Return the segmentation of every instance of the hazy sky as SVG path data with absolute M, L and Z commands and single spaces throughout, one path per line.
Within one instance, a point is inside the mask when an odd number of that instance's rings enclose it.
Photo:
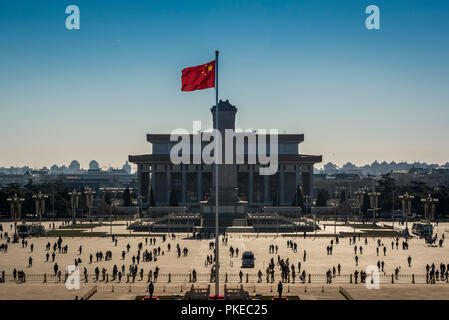
M 130 154 L 148 153 L 150 149 L 145 133 L 167 133 L 176 128 L 192 129 L 192 120 L 202 120 L 205 127 L 211 127 L 210 107 L 214 104 L 214 89 L 181 93 L 181 69 L 214 60 L 214 50 L 220 49 L 220 98 L 227 99 L 238 107 L 237 126 L 241 128 L 278 128 L 281 132 L 305 134 L 305 141 L 301 146 L 301 153 L 322 154 L 324 162 L 365 164 L 377 160 L 449 162 L 449 1 L 425 1 L 379 0 L 369 1 L 288 1 L 284 0 L 256 1 L 227 0 L 219 1 L 65 1 L 41 0 L 37 1 L 1 0 L 0 5 L 0 166 L 69 164 L 75 158 L 85 167 L 94 158 L 103 166 L 121 166 Z M 78 5 L 81 13 L 80 30 L 67 30 L 65 8 L 72 4 Z M 365 7 L 375 3 L 380 9 L 380 30 L 367 30 Z

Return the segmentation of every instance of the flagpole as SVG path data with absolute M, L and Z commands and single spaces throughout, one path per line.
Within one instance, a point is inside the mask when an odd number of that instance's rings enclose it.
M 216 153 L 215 161 L 215 175 L 216 173 L 215 182 L 215 202 L 216 200 L 215 209 L 215 270 L 215 295 L 218 299 L 219 291 L 219 230 L 219 194 L 219 178 L 218 155 L 222 153 L 217 150 L 222 146 L 219 146 L 218 141 L 220 139 L 216 139 L 216 146 L 215 155 Z M 219 118 L 218 95 L 218 60 L 219 52 L 217 49 L 215 52 L 215 81 L 216 103 L 216 110 L 215 114 L 216 126 L 217 134 L 219 134 Z

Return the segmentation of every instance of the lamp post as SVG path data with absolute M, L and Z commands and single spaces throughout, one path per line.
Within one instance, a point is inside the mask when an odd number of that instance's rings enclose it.
M 355 192 L 354 192 L 357 198 L 358 206 L 358 219 L 361 220 L 361 211 L 363 204 L 364 195 L 366 194 L 366 190 L 363 188 L 362 188 Z
M 133 205 L 132 194 L 133 196 L 134 190 L 130 188 L 127 189 L 129 190 L 130 204 L 131 208 Z M 139 220 L 141 216 L 140 212 L 141 213 L 139 209 L 137 217 Z
M 86 202 L 88 209 L 89 217 L 91 228 L 91 235 L 93 231 L 92 210 L 93 206 L 93 202 L 94 196 L 96 192 L 91 189 L 90 187 L 86 187 L 84 193 L 86 196 Z
M 279 225 L 279 216 L 277 212 L 275 212 L 276 222 L 276 238 L 278 237 Z
M 403 218 L 405 218 L 406 222 L 406 228 L 405 230 L 407 235 L 409 233 L 408 228 L 408 217 L 411 213 L 411 202 L 413 198 L 414 200 L 414 196 L 410 195 L 406 192 L 405 194 L 399 196 L 399 199 L 401 199 L 402 205 L 402 210 Z
M 394 232 L 394 217 L 395 207 L 394 203 L 395 195 L 394 191 L 392 191 L 392 227 Z
M 13 243 L 18 242 L 17 227 L 17 221 L 21 219 L 21 203 L 25 201 L 25 199 L 20 197 L 16 194 L 12 197 L 6 199 L 10 203 L 11 209 L 11 218 L 14 223 L 15 231 L 13 242 Z
M 55 188 L 53 185 L 52 196 L 52 212 L 53 224 L 52 226 L 54 231 L 55 221 Z
M 334 208 L 334 233 L 336 236 L 336 229 L 337 213 L 337 203 L 335 202 L 333 202 L 332 205 Z
M 44 194 L 43 194 L 40 190 L 38 194 L 35 194 L 31 197 L 35 200 L 35 204 L 36 216 L 40 217 L 39 218 L 39 225 L 41 225 L 41 222 L 42 216 L 45 212 L 45 201 L 48 197 L 48 195 Z
M 311 205 L 311 196 L 309 195 L 308 195 L 304 196 L 304 197 L 306 205 L 306 213 L 308 214 L 312 212 L 308 212 L 311 210 L 309 210 Z
M 334 231 L 336 235 L 336 230 L 337 214 L 337 199 L 341 198 L 340 197 L 340 194 L 338 190 L 336 190 L 340 187 L 337 187 L 335 191 L 334 192 Z
M 432 198 L 430 194 L 425 198 L 421 199 L 421 202 L 424 203 L 425 219 L 429 220 L 428 221 L 429 225 L 431 225 L 431 220 L 434 219 L 435 219 L 435 205 L 439 200 L 435 198 Z
M 112 239 L 112 224 L 113 218 L 114 204 L 117 198 L 117 195 L 119 191 L 115 188 L 111 188 L 111 192 L 113 195 L 113 199 L 115 199 L 111 202 L 111 206 L 110 223 L 110 233 Z M 129 229 L 130 231 L 131 234 L 131 229 Z M 131 224 L 131 219 L 130 222 Z
M 73 224 L 76 224 L 76 209 L 78 208 L 79 204 L 79 198 L 81 195 L 82 194 L 78 192 L 75 189 L 67 194 L 70 195 L 71 199 L 71 204 L 73 220 Z
M 86 203 L 88 208 L 89 218 L 90 219 L 92 220 L 92 211 L 91 211 L 93 207 L 93 202 L 94 196 L 96 192 L 91 189 L 92 188 L 86 187 L 84 193 L 86 196 Z
M 375 191 L 375 189 L 373 189 L 373 191 L 367 194 L 370 196 L 370 202 L 371 208 L 373 212 L 373 232 L 374 230 L 375 222 L 375 218 L 376 212 L 378 209 L 378 199 L 380 195 L 380 193 Z
M 296 214 L 295 231 L 295 236 L 297 236 L 297 232 L 298 216 L 298 186 L 296 186 L 295 198 Z
M 260 217 L 258 213 L 257 215 L 257 239 L 259 236 L 260 222 Z
M 342 191 L 348 190 L 346 189 L 348 188 L 344 186 L 340 186 L 336 189 L 338 189 L 339 198 L 341 201 L 341 195 Z M 346 195 L 346 191 L 345 193 L 345 197 L 347 200 L 348 196 Z
M 109 187 L 103 187 L 99 189 L 103 192 L 103 194 L 104 200 L 107 193 L 111 193 L 113 195 L 113 199 L 111 199 L 111 209 L 109 217 L 110 221 L 110 234 L 112 237 L 112 225 L 113 215 L 114 203 L 117 199 L 117 194 L 124 192 L 125 189 L 123 188 Z M 129 229 L 130 231 L 131 234 L 131 229 Z M 130 222 L 131 224 L 131 219 Z
M 365 193 L 366 192 L 362 189 L 359 190 L 354 192 L 354 193 L 356 196 L 357 201 L 358 205 L 358 215 L 360 219 L 361 213 L 361 209 L 363 202 L 363 197 Z

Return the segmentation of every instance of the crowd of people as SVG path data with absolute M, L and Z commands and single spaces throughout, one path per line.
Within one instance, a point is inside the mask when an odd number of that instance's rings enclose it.
M 75 268 L 83 267 L 83 275 L 87 282 L 89 274 L 93 274 L 95 281 L 106 281 L 109 273 L 112 280 L 122 281 L 123 276 L 128 275 L 129 281 L 142 280 L 147 274 L 149 282 L 157 282 L 160 271 L 158 265 L 158 259 L 172 252 L 172 245 L 176 249 L 175 254 L 177 258 L 187 257 L 189 253 L 189 248 L 176 243 L 176 235 L 172 233 L 158 237 L 142 237 L 142 241 L 136 245 L 128 243 L 120 242 L 123 247 L 121 254 L 122 263 L 111 265 L 99 265 L 103 262 L 113 261 L 113 250 L 106 250 L 89 253 L 89 248 L 84 248 L 81 244 L 76 252 L 72 251 Z M 268 252 L 271 256 L 265 265 L 265 271 L 257 269 L 257 282 L 273 283 L 280 279 L 281 283 L 307 282 L 305 267 L 308 263 L 306 249 L 300 250 L 301 240 L 287 240 L 283 245 L 272 243 L 268 245 Z M 379 238 L 374 240 L 376 257 L 380 257 L 376 264 L 379 272 L 385 274 L 387 256 L 392 255 L 400 249 L 404 251 L 409 250 L 409 239 L 396 237 L 389 242 L 388 238 Z M 351 250 L 354 254 L 354 268 L 346 269 L 352 276 L 355 282 L 364 282 L 367 276 L 364 270 L 359 266 L 361 258 L 368 252 L 372 252 L 372 243 L 368 246 L 368 238 L 354 235 L 348 239 Z M 59 254 L 69 254 L 69 245 L 61 236 L 52 241 L 48 241 L 45 246 L 44 261 L 52 264 L 52 270 L 48 273 L 61 278 L 61 271 L 58 258 Z M 449 281 L 449 264 L 441 263 L 438 269 L 433 262 L 425 267 L 426 282 Z M 210 252 L 206 252 L 205 266 L 210 268 L 210 278 L 214 281 L 215 273 L 215 242 L 208 238 Z M 343 246 L 348 243 L 337 237 L 329 239 L 326 249 L 326 255 L 338 255 L 341 251 L 337 246 Z M 341 276 L 342 270 L 341 262 L 327 267 L 325 278 L 327 283 L 332 283 L 334 278 Z M 0 252 L 7 253 L 9 244 L 7 232 L 3 232 L 3 227 L 0 223 L 0 239 L 4 241 L 0 246 Z M 30 254 L 34 252 L 33 238 L 29 239 L 24 238 L 18 245 L 25 249 L 29 248 Z M 242 251 L 233 243 L 229 248 L 229 258 L 240 258 Z M 402 271 L 401 265 L 393 265 L 389 263 L 388 267 L 394 274 L 395 279 L 399 279 L 399 275 Z M 189 271 L 191 281 L 197 281 L 197 271 L 190 266 L 185 266 Z M 26 261 L 27 268 L 33 268 L 36 258 L 29 255 Z M 22 279 L 22 271 L 14 267 L 13 274 L 14 279 Z M 203 240 L 211 234 L 197 233 L 192 239 Z M 409 254 L 402 267 L 412 267 L 412 258 Z M 112 244 L 116 248 L 119 244 L 119 240 L 116 236 L 111 236 Z M 222 244 L 227 246 L 229 235 L 225 234 L 222 238 Z M 241 268 L 238 273 L 240 282 L 245 281 L 243 271 Z M 283 254 L 285 247 L 292 252 L 283 257 L 278 253 Z M 437 233 L 434 238 L 440 240 L 442 246 L 444 239 L 444 233 L 439 239 Z M 87 265 L 83 263 L 83 255 L 89 257 Z M 153 263 L 149 269 L 147 263 Z M 315 255 L 309 258 L 315 259 Z

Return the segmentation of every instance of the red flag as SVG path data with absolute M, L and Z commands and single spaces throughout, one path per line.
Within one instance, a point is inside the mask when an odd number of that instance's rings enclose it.
M 215 60 L 208 63 L 202 65 L 186 68 L 182 70 L 182 91 L 190 91 L 206 89 L 215 87 Z

